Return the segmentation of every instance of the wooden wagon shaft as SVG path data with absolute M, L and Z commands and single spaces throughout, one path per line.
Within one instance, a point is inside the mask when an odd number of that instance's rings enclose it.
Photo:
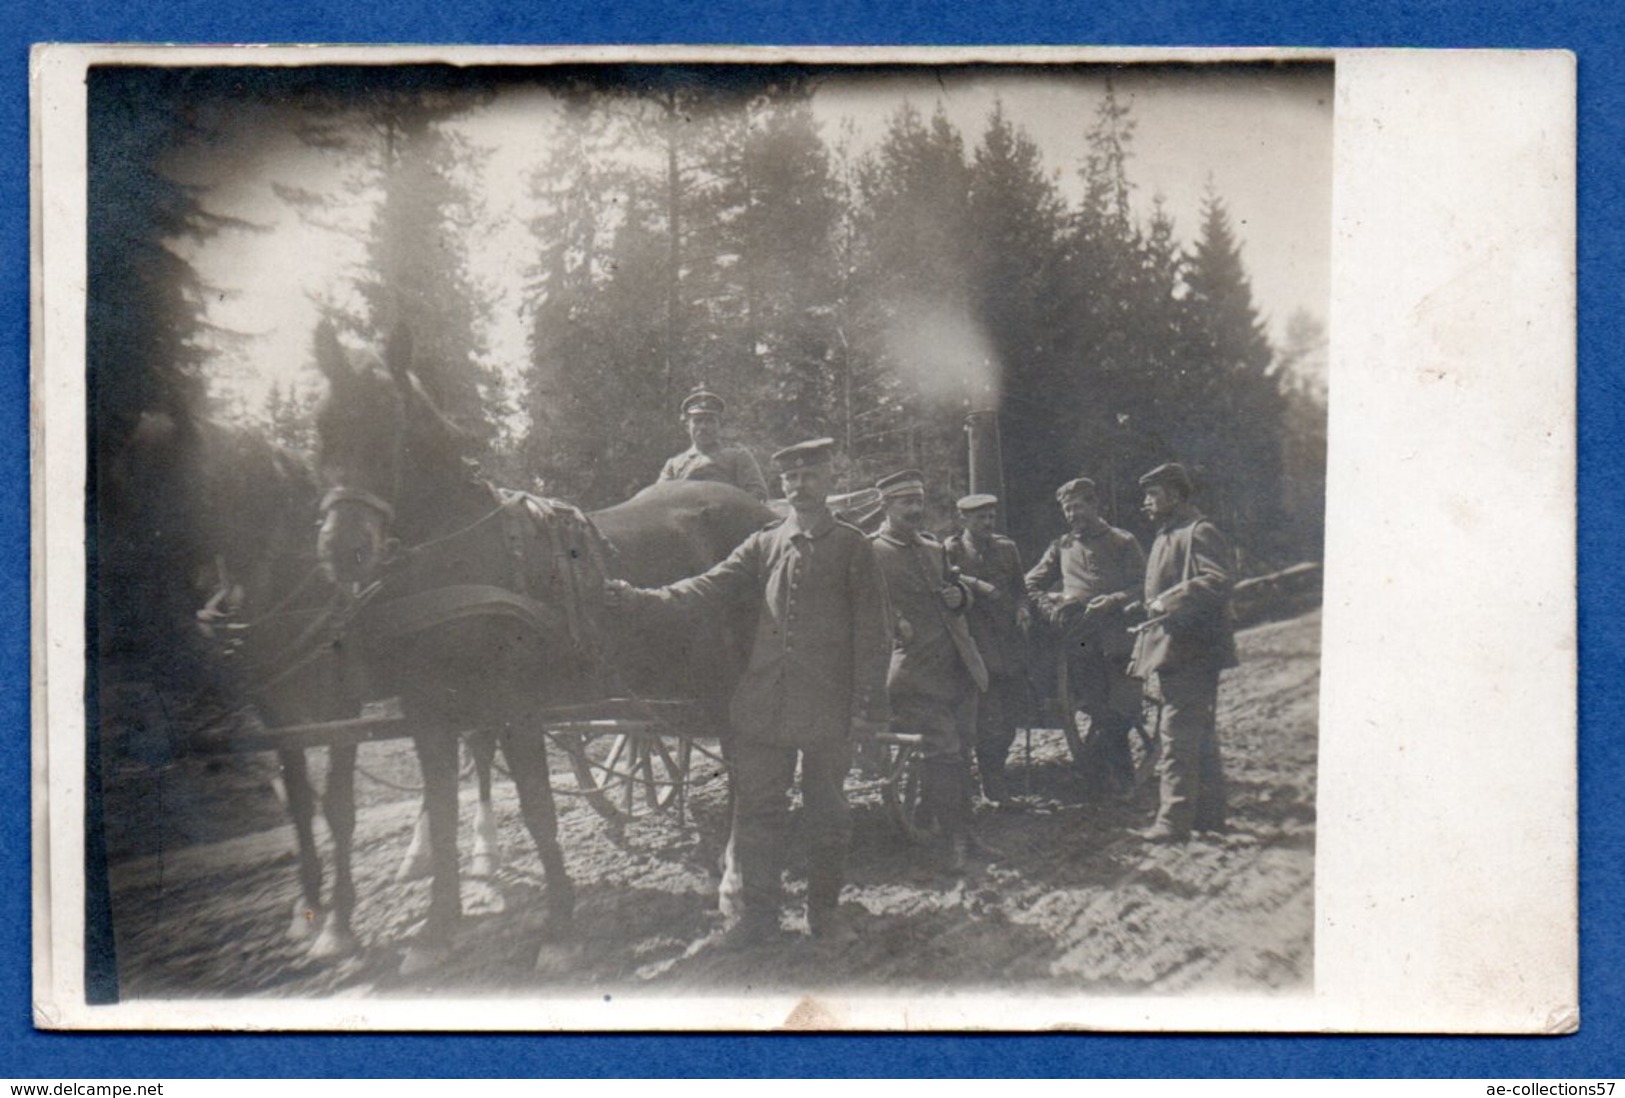
M 202 732 L 191 739 L 191 748 L 202 755 L 302 749 L 349 745 L 411 737 L 415 729 L 408 718 L 397 715 L 381 715 L 335 721 L 271 727 L 257 724 Z M 551 707 L 539 713 L 539 730 L 587 735 L 634 733 L 681 736 L 693 734 L 689 727 L 695 720 L 692 703 L 674 700 L 613 698 Z M 473 728 L 455 730 L 460 735 L 478 730 Z
M 1303 562 L 1279 571 L 1265 575 L 1242 580 L 1236 583 L 1232 590 L 1234 595 L 1247 595 L 1260 588 L 1267 588 L 1277 583 L 1305 581 L 1318 575 L 1321 566 L 1313 562 Z
M 215 754 L 308 749 L 333 746 L 357 745 L 368 742 L 405 738 L 413 734 L 413 728 L 404 717 L 382 716 L 276 727 L 263 726 L 200 734 L 191 741 L 193 749 L 203 754 Z
M 403 716 L 375 716 L 336 721 L 272 727 L 262 726 L 200 733 L 191 740 L 191 748 L 201 754 L 221 754 L 310 749 L 407 738 L 413 734 L 413 725 Z M 653 720 L 647 715 L 634 719 L 605 715 L 606 707 L 583 703 L 546 710 L 541 716 L 540 727 L 546 732 L 590 736 L 610 734 L 637 734 L 681 737 L 687 734 L 674 729 L 686 703 L 673 701 L 637 702 L 636 706 L 645 711 L 662 712 L 674 718 L 671 722 Z M 879 742 L 902 746 L 919 746 L 923 738 L 915 734 L 885 732 L 876 737 Z

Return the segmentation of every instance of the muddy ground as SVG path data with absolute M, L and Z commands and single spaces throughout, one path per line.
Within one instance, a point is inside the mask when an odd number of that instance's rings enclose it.
M 1155 779 L 1122 799 L 1092 797 L 1079 783 L 1059 730 L 1035 731 L 1029 758 L 1020 738 L 1011 758 L 1014 781 L 1029 793 L 1029 812 L 977 811 L 980 833 L 1001 852 L 956 876 L 943 873 L 903 838 L 872 787 L 854 794 L 855 834 L 846 894 L 862 939 L 838 951 L 806 939 L 800 913 L 785 915 L 786 939 L 758 950 L 721 950 L 711 866 L 724 803 L 722 778 L 700 758 L 687 820 L 644 811 L 618 833 L 577 796 L 562 798 L 561 839 L 578 892 L 576 948 L 543 972 L 532 964 L 543 882 L 509 782 L 499 775 L 496 794 L 506 865 L 493 879 L 463 879 L 465 923 L 449 962 L 408 980 L 395 974 L 406 942 L 427 905 L 427 881 L 393 882 L 417 809 L 415 761 L 403 740 L 362 746 L 356 854 L 360 954 L 337 961 L 312 961 L 287 932 L 298 894 L 291 829 L 283 823 L 269 756 L 170 760 L 118 753 L 108 774 L 109 865 L 121 990 L 124 999 L 536 993 L 554 989 L 701 991 L 816 985 L 883 990 L 1000 987 L 1080 993 L 1303 990 L 1311 981 L 1319 613 L 1242 632 L 1242 666 L 1223 677 L 1218 718 L 1230 787 L 1232 833 L 1178 847 L 1149 846 L 1132 834 L 1155 814 Z M 799 851 L 791 850 L 789 887 L 800 894 Z M 472 821 L 473 784 L 464 782 L 464 828 Z M 569 767 L 559 765 L 555 785 L 570 787 Z

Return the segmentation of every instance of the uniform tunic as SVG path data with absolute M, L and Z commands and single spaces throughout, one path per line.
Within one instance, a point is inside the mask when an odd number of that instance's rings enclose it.
M 1017 613 L 1025 600 L 1024 575 L 1019 549 L 1012 539 L 995 534 L 984 551 L 964 532 L 946 538 L 944 549 L 948 563 L 965 574 L 997 588 L 997 596 L 978 597 L 965 613 L 969 629 L 991 678 L 1025 674 L 1025 648 Z
M 1059 589 L 1064 598 L 1086 603 L 1097 595 L 1121 593 L 1131 599 L 1137 598 L 1145 575 L 1146 558 L 1133 534 L 1098 520 L 1095 525 L 1081 533 L 1070 532 L 1053 542 L 1025 579 L 1027 592 L 1035 597 Z
M 902 730 L 926 736 L 925 755 L 957 755 L 974 719 L 974 696 L 988 685 L 987 670 L 971 637 L 962 610 L 950 610 L 943 601 L 943 589 L 951 583 L 942 544 L 927 535 L 899 533 L 887 523 L 873 539 L 895 621 L 895 632 L 887 684 L 892 704 Z M 967 605 L 970 592 L 959 589 Z
M 1139 596 L 1145 573 L 1145 556 L 1133 534 L 1097 519 L 1084 530 L 1067 533 L 1052 543 L 1025 579 L 1027 590 L 1036 598 L 1058 592 L 1063 602 L 1054 624 L 1067 659 L 1061 666 L 1074 709 L 1088 715 L 1090 736 L 1078 761 L 1087 779 L 1103 791 L 1126 788 L 1133 781 L 1133 765 L 1128 736 L 1142 705 L 1142 691 L 1125 668 L 1133 644 L 1121 609 Z M 1116 596 L 1115 604 L 1091 613 L 1085 607 L 1097 596 Z
M 738 446 L 722 446 L 712 453 L 706 455 L 693 446 L 668 460 L 660 473 L 659 480 L 705 480 L 729 483 L 764 501 L 768 498 L 768 488 L 758 463 L 749 450 Z
M 854 716 L 882 722 L 887 717 L 885 679 L 890 637 L 885 590 L 874 553 L 862 532 L 823 513 L 807 527 L 797 513 L 750 536 L 726 559 L 704 574 L 661 588 L 654 597 L 683 610 L 757 603 L 758 615 L 751 657 L 730 706 L 731 723 L 743 742 L 751 740 L 796 746 L 845 741 Z
M 885 680 L 891 633 L 886 593 L 874 553 L 864 533 L 824 512 L 805 522 L 797 513 L 748 537 L 727 559 L 700 575 L 643 595 L 683 611 L 757 604 L 758 614 L 751 659 L 731 701 L 730 720 L 738 736 L 729 753 L 737 787 L 729 859 L 738 866 L 745 916 L 770 919 L 782 904 L 781 849 L 789 808 L 787 795 L 800 761 L 808 861 L 808 908 L 832 910 L 839 900 L 851 827 L 843 783 L 850 764 L 850 727 L 854 717 L 883 723 L 888 715 Z
M 995 534 L 981 547 L 966 532 L 951 535 L 943 544 L 949 565 L 997 589 L 992 596 L 980 591 L 966 614 L 970 632 L 988 670 L 989 684 L 976 703 L 974 748 L 983 790 L 994 801 L 1007 798 L 1003 772 L 1018 727 L 1030 718 L 1031 702 L 1026 663 L 1026 645 L 1018 615 L 1025 603 L 1024 572 L 1017 544 L 1011 539 Z
M 1134 650 L 1134 673 L 1143 679 L 1159 671 L 1199 667 L 1215 671 L 1236 665 L 1236 651 L 1228 611 L 1233 563 L 1230 545 L 1215 525 L 1187 504 L 1164 523 L 1153 544 L 1144 579 L 1143 595 L 1148 615 L 1159 616 L 1150 608 L 1153 601 L 1161 600 L 1165 621 L 1141 631 Z
M 891 696 L 914 695 L 943 699 L 957 697 L 967 680 L 982 690 L 987 684 L 987 669 L 968 630 L 964 612 L 972 597 L 962 588 L 963 608 L 951 611 L 943 600 L 942 589 L 954 582 L 949 575 L 943 546 L 927 534 L 901 534 L 887 524 L 873 539 L 895 621 L 895 638 L 887 682 Z
M 1144 601 L 1153 622 L 1136 637 L 1132 673 L 1147 679 L 1161 704 L 1162 756 L 1158 824 L 1179 836 L 1195 829 L 1218 830 L 1225 826 L 1224 778 L 1216 726 L 1216 704 L 1220 669 L 1236 665 L 1236 653 L 1228 609 L 1233 563 L 1229 544 L 1217 528 L 1187 503 L 1166 520 L 1152 546 L 1144 586 Z

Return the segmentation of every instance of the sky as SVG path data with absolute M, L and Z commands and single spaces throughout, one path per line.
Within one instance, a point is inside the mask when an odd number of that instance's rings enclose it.
M 1128 167 L 1136 212 L 1147 218 L 1155 195 L 1164 197 L 1178 239 L 1189 245 L 1199 230 L 1202 196 L 1210 184 L 1227 204 L 1260 311 L 1278 344 L 1290 316 L 1301 308 L 1324 319 L 1328 312 L 1332 178 L 1332 81 L 1330 67 L 1109 66 L 1117 98 L 1129 105 L 1136 126 Z M 311 385 L 306 365 L 319 302 L 340 294 L 363 254 L 357 237 L 306 224 L 274 191 L 273 182 L 331 194 L 341 181 L 332 157 L 307 148 L 293 134 L 293 112 L 271 103 L 245 107 L 240 101 L 224 106 L 214 119 L 224 137 L 167 165 L 174 175 L 205 187 L 208 208 L 255 223 L 260 231 L 223 233 L 186 250 L 212 288 L 211 320 L 253 334 L 217 363 L 220 390 L 249 408 L 258 408 L 270 383 Z M 834 72 L 820 82 L 812 107 L 828 142 L 850 118 L 859 150 L 880 140 L 888 117 L 906 101 L 928 115 L 940 104 L 973 149 L 996 102 L 1036 142 L 1062 195 L 1076 199 L 1089 126 L 1105 93 L 1106 66 L 998 69 L 981 66 L 864 73 Z M 557 103 L 543 86 L 512 84 L 454 125 L 473 145 L 488 150 L 476 191 L 483 214 L 468 232 L 471 269 L 496 300 L 489 337 L 493 364 L 516 372 L 527 358 L 525 271 L 536 251 L 527 226 L 535 211 L 527 192 L 528 177 L 546 156 Z

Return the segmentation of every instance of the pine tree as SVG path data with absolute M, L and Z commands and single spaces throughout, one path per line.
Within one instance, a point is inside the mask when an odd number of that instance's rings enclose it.
M 1301 308 L 1289 318 L 1280 357 L 1279 375 L 1285 404 L 1282 449 L 1283 479 L 1282 506 L 1285 513 L 1284 550 L 1298 557 L 1317 559 L 1323 554 L 1327 448 L 1327 334 L 1324 322 Z
M 1185 372 L 1172 439 L 1209 483 L 1210 507 L 1256 553 L 1267 557 L 1281 551 L 1274 532 L 1279 530 L 1283 399 L 1272 369 L 1274 353 L 1256 306 L 1226 205 L 1211 185 L 1204 199 L 1202 231 L 1188 257 L 1186 311 L 1182 365 Z
M 807 88 L 796 81 L 744 82 L 711 91 L 684 83 L 677 76 L 663 84 L 631 90 L 582 87 L 568 97 L 558 148 L 534 183 L 544 211 L 534 226 L 539 252 L 529 455 L 539 474 L 593 502 L 614 502 L 649 482 L 669 454 L 686 444 L 674 410 L 682 394 L 698 383 L 718 389 L 730 403 L 728 430 L 759 454 L 831 425 L 833 390 L 828 368 L 838 352 L 836 202 L 828 156 L 807 103 Z
M 402 70 L 356 94 L 323 84 L 307 90 L 301 135 L 308 144 L 343 160 L 350 168 L 350 184 L 339 192 L 318 194 L 279 184 L 276 191 L 309 221 L 361 240 L 366 256 L 352 283 L 355 300 L 328 302 L 326 310 L 363 338 L 381 346 L 399 323 L 411 330 L 415 370 L 440 409 L 466 433 L 469 457 L 488 461 L 495 432 L 493 410 L 504 397 L 500 380 L 485 359 L 489 290 L 476 284 L 468 265 L 469 232 L 477 217 L 471 186 L 483 156 L 446 127 L 446 123 L 479 103 L 484 96 L 445 86 L 415 70 Z
M 971 172 L 962 137 L 939 104 L 928 123 L 911 103 L 891 115 L 883 142 L 860 164 L 857 175 L 864 237 L 856 270 L 848 284 L 850 315 L 849 346 L 860 347 L 866 360 L 854 370 L 852 458 L 859 483 L 906 465 L 933 470 L 928 499 L 943 519 L 961 482 L 937 472 L 964 468 L 963 415 L 969 408 L 974 364 L 953 360 L 980 353 L 956 333 L 973 328 L 973 247 L 969 209 Z
M 1011 123 L 1001 102 L 995 102 L 971 165 L 968 213 L 974 249 L 974 314 L 986 333 L 996 360 L 1006 469 L 1021 472 L 1006 478 L 1004 514 L 1010 529 L 1024 541 L 1036 540 L 1035 530 L 1047 520 L 1053 482 L 1066 478 L 1071 430 L 1068 371 L 1057 353 L 1057 330 L 1063 314 L 1053 287 L 1064 265 L 1065 207 L 1044 169 L 1040 150 L 1026 133 Z
M 86 353 L 91 446 L 89 475 L 95 487 L 89 566 L 104 597 L 92 617 L 91 631 L 108 658 L 168 661 L 191 634 L 192 590 L 175 576 L 175 561 L 188 559 L 191 546 L 210 516 L 201 509 L 193 481 L 207 406 L 204 366 L 211 358 L 211 328 L 205 304 L 209 290 L 182 252 L 221 233 L 249 226 L 206 210 L 202 190 L 177 183 L 159 167 L 167 156 L 212 136 L 196 123 L 195 100 L 205 93 L 178 71 L 98 66 L 91 71 L 88 100 Z
M 723 322 L 717 341 L 735 349 L 731 355 L 719 349 L 711 373 L 740 411 L 732 419 L 744 435 L 780 445 L 829 431 L 833 404 L 830 366 L 839 340 L 832 317 L 837 288 L 836 209 L 829 154 L 817 131 L 804 88 L 794 84 L 770 84 L 741 111 L 730 142 L 719 146 L 711 169 L 718 181 L 707 222 L 714 261 L 711 300 L 721 306 L 713 315 Z
M 1137 504 L 1133 477 L 1143 452 L 1140 439 L 1156 430 L 1154 405 L 1163 357 L 1153 336 L 1172 293 L 1167 284 L 1176 267 L 1165 256 L 1171 247 L 1172 223 L 1157 209 L 1148 234 L 1135 221 L 1130 203 L 1133 187 L 1128 170 L 1136 128 L 1131 105 L 1121 100 L 1109 79 L 1085 137 L 1088 151 L 1079 173 L 1083 196 L 1071 214 L 1061 267 L 1053 293 L 1066 311 L 1057 326 L 1052 412 L 1065 426 L 1048 467 L 1050 485 L 1072 476 L 1088 475 L 1101 487 L 1105 514 L 1121 521 Z M 1059 530 L 1052 504 L 1044 513 L 1048 531 Z

